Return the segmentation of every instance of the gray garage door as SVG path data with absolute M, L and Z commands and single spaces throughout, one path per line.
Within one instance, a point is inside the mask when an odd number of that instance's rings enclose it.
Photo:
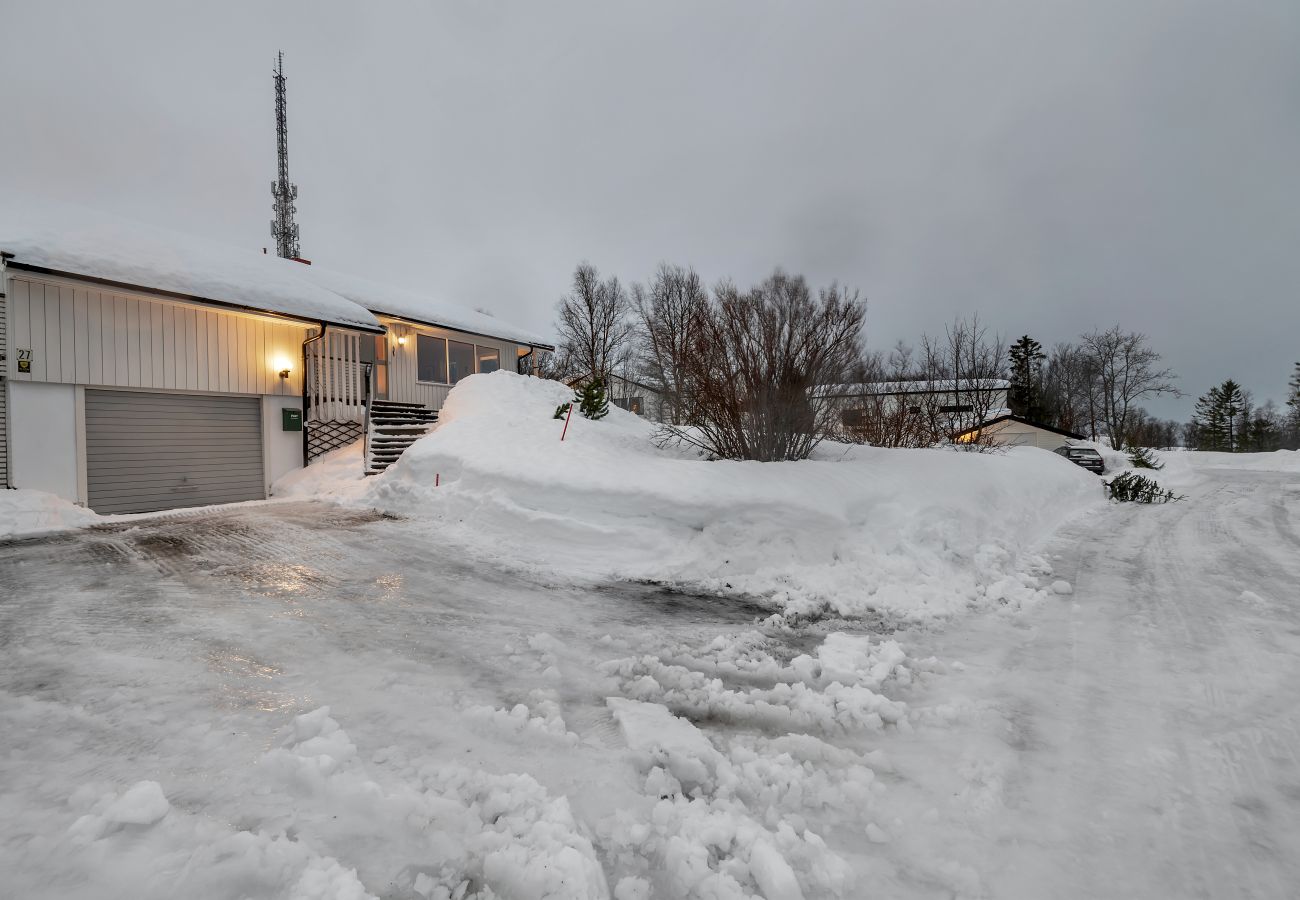
M 259 398 L 95 390 L 85 391 L 85 407 L 88 505 L 98 513 L 142 512 L 265 498 L 262 450 L 261 404 Z

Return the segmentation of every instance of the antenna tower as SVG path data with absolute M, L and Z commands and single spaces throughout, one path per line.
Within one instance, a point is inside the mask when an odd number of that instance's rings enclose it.
M 276 114 L 278 161 L 278 180 L 272 183 L 273 208 L 274 216 L 271 222 L 271 233 L 276 244 L 278 256 L 289 259 L 300 258 L 299 228 L 294 219 L 296 211 L 295 201 L 298 195 L 298 188 L 288 180 L 287 124 L 285 80 L 283 72 L 283 53 L 279 52 L 274 78 L 276 101 Z

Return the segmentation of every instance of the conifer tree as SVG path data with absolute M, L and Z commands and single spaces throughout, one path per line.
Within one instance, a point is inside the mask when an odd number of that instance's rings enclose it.
M 1198 429 L 1199 441 L 1198 450 L 1232 452 L 1238 448 L 1240 438 L 1237 419 L 1245 406 L 1245 399 L 1240 385 L 1230 379 L 1213 388 L 1197 400 L 1194 421 Z
M 604 381 L 598 378 L 593 378 L 575 391 L 574 402 L 579 403 L 579 412 L 588 419 L 597 420 L 607 415 L 609 410 L 609 403 Z
M 1044 418 L 1042 390 L 1042 363 L 1046 358 L 1040 343 L 1025 334 L 1011 346 L 1009 353 L 1011 368 L 1010 388 L 1008 392 L 1008 403 L 1013 413 L 1038 421 Z

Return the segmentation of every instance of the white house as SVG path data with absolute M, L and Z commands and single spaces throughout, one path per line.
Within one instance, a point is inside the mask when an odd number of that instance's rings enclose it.
M 451 385 L 468 374 L 516 365 L 544 342 L 493 317 L 370 282 L 73 207 L 42 205 L 37 211 L 6 202 L 0 210 L 0 486 L 41 489 L 105 513 L 150 511 L 266 497 L 272 481 L 338 445 L 365 439 L 368 471 L 380 471 L 433 421 Z
M 976 427 L 954 434 L 955 443 L 970 443 L 979 440 L 998 446 L 1031 446 L 1053 451 L 1068 444 L 1072 440 L 1083 440 L 1085 436 L 1006 413 L 987 420 Z
M 1002 379 L 938 379 L 829 385 L 819 390 L 820 397 L 838 408 L 842 427 L 847 435 L 879 446 L 925 446 L 948 439 L 955 432 L 969 428 L 984 420 L 1006 412 L 1009 382 Z

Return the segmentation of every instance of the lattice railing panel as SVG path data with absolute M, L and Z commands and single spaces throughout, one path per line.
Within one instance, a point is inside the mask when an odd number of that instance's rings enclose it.
M 314 421 L 307 424 L 307 453 L 309 462 L 330 451 L 349 445 L 363 437 L 363 423 L 356 421 Z

